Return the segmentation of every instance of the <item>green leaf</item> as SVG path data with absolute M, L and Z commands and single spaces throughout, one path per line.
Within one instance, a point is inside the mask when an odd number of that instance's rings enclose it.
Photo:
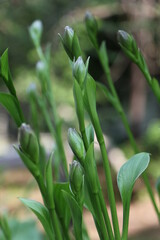
M 47 240 L 48 238 L 41 233 L 37 227 L 37 225 L 36 221 L 32 220 L 29 219 L 24 221 L 20 220 L 20 221 L 15 218 L 9 218 L 9 222 L 8 220 L 10 230 L 11 232 L 11 240 L 26 240 L 30 239 L 39 240 Z M 0 232 L 0 240 L 9 240 L 9 238 L 4 239 L 2 236 L 1 231 Z
M 0 72 L 0 76 L 3 78 L 4 82 L 6 85 L 8 89 L 12 95 L 16 96 L 16 92 L 14 87 L 11 75 L 9 67 L 8 58 L 8 49 L 6 49 L 4 53 L 2 55 L 0 59 L 0 68 L 1 66 Z
M 148 166 L 150 159 L 150 155 L 147 153 L 139 153 L 130 158 L 120 169 L 117 178 L 118 187 L 120 192 L 123 204 L 126 204 L 129 199 L 130 199 L 134 184 L 138 177 L 145 171 Z
M 59 218 L 63 227 L 67 230 L 68 230 L 71 218 L 71 215 L 69 206 L 67 205 L 62 192 L 63 191 L 70 193 L 69 184 L 70 183 L 55 183 L 54 186 L 54 199 L 56 211 Z
M 63 195 L 67 203 L 70 208 L 73 222 L 75 238 L 77 240 L 82 240 L 82 211 L 76 201 L 68 192 L 64 191 L 63 190 Z
M 49 239 L 51 240 L 55 239 L 53 230 L 52 225 L 50 220 L 50 216 L 47 208 L 40 203 L 36 201 L 23 198 L 19 198 L 21 202 L 33 212 L 37 217 L 40 221 L 44 228 L 44 229 L 47 234 Z
M 27 167 L 34 177 L 38 176 L 39 174 L 39 169 L 29 157 L 18 148 L 15 146 L 14 147 L 14 148 L 18 154 L 25 165 Z
M 160 198 L 160 178 L 159 176 L 156 182 L 156 186 L 155 184 L 156 188 L 156 189 L 158 193 L 158 194 Z
M 87 138 L 89 145 L 94 141 L 94 129 L 92 124 L 89 124 L 86 128 L 86 132 Z
M 11 232 L 8 222 L 7 215 L 2 215 L 4 216 L 0 216 L 0 228 L 2 231 L 4 235 L 6 240 L 11 240 Z
M 123 204 L 123 224 L 122 239 L 127 239 L 128 233 L 129 212 L 130 207 L 130 203 L 133 187 L 135 182 L 140 175 L 145 171 L 148 166 L 150 159 L 150 157 L 148 153 L 138 153 L 131 158 L 124 164 L 122 166 L 119 171 L 117 178 L 118 187 L 120 192 Z
M 10 114 L 14 120 L 18 128 L 22 123 L 24 121 L 22 120 L 20 115 L 19 112 L 18 103 L 17 99 L 13 95 L 5 93 L 0 93 L 0 102 L 6 109 Z

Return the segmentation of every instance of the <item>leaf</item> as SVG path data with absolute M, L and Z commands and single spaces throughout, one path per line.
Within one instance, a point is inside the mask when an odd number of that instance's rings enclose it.
M 24 153 L 18 148 L 15 146 L 14 147 L 14 148 L 18 154 L 25 165 L 29 170 L 32 174 L 32 175 L 36 177 L 38 174 L 39 176 L 39 169 L 37 167 L 28 156 Z
M 92 124 L 90 124 L 86 127 L 85 131 L 86 129 L 86 131 L 87 138 L 89 145 L 94 141 L 94 129 Z
M 70 193 L 69 185 L 68 181 L 67 183 L 55 183 L 54 186 L 54 198 L 56 211 L 59 218 L 63 226 L 68 230 L 71 218 L 71 215 L 69 206 L 67 205 L 63 195 L 62 191 L 66 191 L 66 192 Z
M 127 239 L 128 233 L 129 212 L 130 208 L 130 203 L 133 187 L 135 182 L 140 175 L 145 171 L 148 166 L 150 159 L 150 157 L 148 153 L 138 153 L 131 158 L 124 164 L 122 166 L 119 171 L 117 178 L 118 187 L 120 192 L 123 204 L 123 224 L 122 239 Z
M 63 195 L 67 203 L 70 208 L 73 222 L 75 237 L 76 240 L 82 240 L 82 211 L 76 201 L 68 192 L 64 191 L 63 190 Z
M 0 93 L 0 102 L 6 109 L 10 114 L 14 120 L 18 128 L 22 123 L 23 121 L 19 113 L 18 105 L 18 101 L 17 101 L 16 97 L 13 96 L 13 95 L 5 93 Z
M 47 233 L 48 237 L 50 240 L 55 239 L 53 230 L 52 225 L 50 219 L 49 213 L 47 208 L 40 203 L 36 201 L 23 198 L 19 198 L 21 202 L 33 212 L 37 217 L 40 221 L 43 226 L 46 233 Z
M 11 75 L 9 67 L 8 58 L 8 49 L 6 49 L 4 53 L 2 55 L 0 59 L 0 63 L 1 69 L 0 74 L 2 77 L 8 89 L 12 95 L 16 96 L 16 92 L 14 87 Z
M 120 168 L 117 178 L 118 187 L 120 192 L 123 204 L 124 206 L 129 200 L 130 202 L 130 199 L 134 184 L 138 177 L 145 171 L 148 166 L 150 159 L 150 157 L 148 153 L 146 153 L 142 152 L 144 153 L 139 153 L 135 155 L 131 158 Z
M 9 226 L 8 221 L 7 215 L 2 215 L 4 216 L 0 216 L 0 228 L 2 231 L 5 237 L 5 239 L 10 240 L 11 240 L 11 231 Z

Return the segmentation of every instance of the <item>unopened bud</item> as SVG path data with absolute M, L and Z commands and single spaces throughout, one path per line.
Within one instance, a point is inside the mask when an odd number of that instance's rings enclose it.
M 33 42 L 35 45 L 36 46 L 38 46 L 40 43 L 41 36 L 42 34 L 43 26 L 41 21 L 39 20 L 37 20 L 33 22 L 29 28 L 29 32 Z
M 37 138 L 33 131 L 30 127 L 30 126 L 24 123 L 23 123 L 19 129 L 19 134 L 18 138 L 20 145 L 20 149 L 29 156 L 29 157 L 34 163 L 38 163 L 39 157 L 39 148 Z
M 78 60 L 77 58 L 76 62 L 73 63 L 73 75 L 80 85 L 81 86 L 84 81 L 86 73 L 86 67 L 82 59 L 82 57 L 78 57 Z
M 87 12 L 85 16 L 85 21 L 88 34 L 91 41 L 95 48 L 98 48 L 97 35 L 98 29 L 98 25 L 96 20 L 94 16 L 89 12 Z
M 70 166 L 70 172 L 69 176 L 70 182 L 70 186 L 71 190 L 75 196 L 78 202 L 81 203 L 83 200 L 83 189 L 84 179 L 84 175 L 83 170 L 79 162 L 75 160 L 74 160 Z
M 71 148 L 73 152 L 78 159 L 78 160 L 82 161 L 84 160 L 85 152 L 84 144 L 82 139 L 75 129 L 70 128 L 68 131 L 68 141 Z
M 62 36 L 59 34 L 60 37 L 64 48 L 67 54 L 72 61 L 73 61 L 74 57 L 76 59 L 81 55 L 81 51 L 77 35 L 76 34 L 73 29 L 68 26 L 65 27 L 64 35 Z
M 131 35 L 126 32 L 122 30 L 119 30 L 117 34 L 117 38 L 120 45 L 128 50 L 132 52 L 133 48 L 133 39 Z

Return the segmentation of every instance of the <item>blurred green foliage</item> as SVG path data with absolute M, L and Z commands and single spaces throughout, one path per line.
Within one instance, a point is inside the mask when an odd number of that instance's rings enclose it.
M 44 240 L 46 239 L 44 235 L 39 231 L 36 225 L 36 222 L 33 220 L 18 221 L 16 218 L 13 218 L 9 219 L 9 225 L 11 232 L 12 236 L 12 240 L 27 240 L 31 238 L 35 240 Z M 1 231 L 0 232 L 0 240 L 5 240 L 5 239 Z

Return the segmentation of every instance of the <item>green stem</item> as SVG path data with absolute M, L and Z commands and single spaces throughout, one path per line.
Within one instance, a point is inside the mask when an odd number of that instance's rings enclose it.
M 97 171 L 96 170 L 96 174 L 97 182 L 99 186 L 99 193 L 98 191 L 99 198 L 101 209 L 104 219 L 108 233 L 109 237 L 110 240 L 114 240 L 114 238 L 112 230 L 110 221 L 108 213 L 104 199 L 100 183 Z M 84 144 L 86 152 L 87 152 L 88 148 L 89 147 L 87 138 L 85 129 L 84 120 L 84 119 L 80 121 L 83 121 L 83 123 L 79 124 L 81 135 L 82 133 L 82 137 Z M 84 127 L 81 127 L 82 126 Z
M 97 212 L 96 210 L 96 212 L 98 216 L 97 215 L 98 219 L 98 222 L 100 226 L 101 231 L 103 239 L 103 240 L 107 240 L 108 238 L 106 228 L 105 226 L 103 217 L 100 204 L 98 195 L 96 192 L 94 195 L 94 199 L 96 207 Z
M 37 177 L 36 175 L 36 180 L 38 184 L 40 190 L 44 203 L 47 208 L 50 215 L 51 220 L 53 228 L 55 232 L 56 238 L 57 240 L 61 240 L 63 239 L 61 234 L 60 227 L 57 215 L 55 209 L 55 208 L 48 206 L 48 200 L 46 192 L 46 188 L 44 184 L 43 178 L 41 174 L 40 173 Z
M 123 205 L 123 226 L 122 235 L 122 239 L 120 240 L 127 240 L 128 238 L 128 229 L 129 219 L 130 205 L 130 201 L 129 199 L 125 205 Z
M 104 137 L 103 136 L 102 131 L 99 120 L 98 115 L 97 116 L 94 120 L 93 118 L 92 120 L 96 134 L 97 138 L 100 148 L 103 160 L 105 173 L 106 181 L 107 188 L 109 201 L 111 210 L 112 219 L 115 236 L 116 240 L 120 240 L 120 234 L 118 220 L 116 208 L 116 205 L 114 193 L 112 180 L 110 167 L 108 158 L 104 141 Z
M 135 153 L 138 153 L 139 151 L 139 150 L 134 137 L 131 130 L 127 119 L 123 109 L 120 102 L 119 98 L 116 91 L 112 80 L 109 66 L 107 60 L 104 64 L 103 58 L 101 56 L 100 52 L 98 50 L 98 55 L 103 68 L 109 85 L 111 92 L 113 96 L 116 100 L 117 104 L 119 105 L 116 109 L 116 110 L 119 109 L 118 111 L 121 117 L 122 121 L 127 133 L 132 147 Z M 151 200 L 159 220 L 160 222 L 160 212 L 157 206 L 152 189 L 148 178 L 145 172 L 142 176 Z M 139 67 L 143 73 L 149 84 L 150 84 L 151 80 L 151 77 L 147 70 L 146 72 L 141 65 L 139 61 L 134 60 L 134 61 Z M 108 59 L 107 51 L 106 53 L 105 51 L 106 59 Z
M 108 213 L 106 206 L 106 204 L 104 200 L 103 194 L 101 189 L 100 188 L 99 195 L 99 199 L 101 207 L 101 211 L 102 211 L 106 227 L 108 232 L 109 238 L 109 240 L 114 240 L 113 232 L 112 229 Z
M 57 215 L 55 209 L 56 208 L 48 208 L 51 218 L 53 228 L 54 227 L 56 238 L 58 240 L 63 240 L 61 233 L 60 226 Z
M 68 179 L 68 170 L 67 161 L 66 157 L 62 140 L 61 127 L 61 121 L 57 113 L 56 106 L 53 94 L 52 89 L 51 81 L 49 73 L 49 65 L 46 59 L 40 46 L 39 45 L 36 49 L 40 59 L 46 64 L 47 68 L 47 74 L 46 78 L 47 84 L 47 92 L 46 97 L 52 109 L 52 112 L 55 124 L 55 131 L 56 135 L 54 136 L 56 141 L 59 153 L 59 154 L 61 157 L 62 162 L 66 178 Z M 53 127 L 52 129 L 49 123 L 50 130 L 51 128 L 51 133 L 53 133 Z M 48 124 L 49 122 L 47 118 Z

